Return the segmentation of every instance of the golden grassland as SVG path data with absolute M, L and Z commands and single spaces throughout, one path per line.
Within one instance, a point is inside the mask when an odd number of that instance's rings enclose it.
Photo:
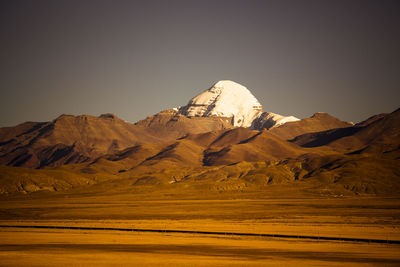
M 232 232 L 301 235 L 400 240 L 400 200 L 396 198 L 387 198 L 366 196 L 340 197 L 311 195 L 297 190 L 277 185 L 267 192 L 263 191 L 239 194 L 235 192 L 194 194 L 189 190 L 182 192 L 164 190 L 116 193 L 111 189 L 106 193 L 91 191 L 84 193 L 79 190 L 61 193 L 46 192 L 22 195 L 4 196 L 0 199 L 0 225 L 38 225 L 94 227 L 107 227 Z M 400 245 L 326 241 L 294 239 L 278 239 L 263 237 L 196 235 L 190 234 L 153 233 L 77 230 L 58 230 L 1 228 L 0 233 L 0 265 L 15 266 L 109 265 L 188 266 L 248 266 L 289 266 L 299 264 L 309 266 L 369 266 L 400 266 Z
M 155 233 L 142 233 L 132 232 L 124 233 L 108 231 L 98 233 L 80 230 L 10 230 L 1 229 L 0 259 L 0 265 L 7 266 L 130 266 L 134 265 L 149 266 L 295 266 L 398 266 L 400 262 L 399 246 L 378 244 L 314 241 L 275 239 L 256 237 L 233 237 L 227 236 L 171 234 Z

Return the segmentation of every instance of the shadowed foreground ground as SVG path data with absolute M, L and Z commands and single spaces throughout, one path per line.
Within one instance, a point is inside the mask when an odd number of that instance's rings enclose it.
M 360 238 L 400 240 L 400 215 L 399 200 L 395 198 L 362 197 L 342 198 L 322 197 L 288 194 L 288 190 L 268 195 L 259 193 L 252 195 L 213 195 L 199 196 L 195 199 L 190 195 L 175 196 L 158 192 L 150 194 L 84 194 L 80 193 L 60 194 L 39 194 L 8 196 L 0 199 L 0 225 L 40 225 L 153 229 L 171 229 L 193 231 L 207 231 L 321 236 L 349 238 Z M 268 266 L 339 266 L 369 265 L 376 266 L 400 266 L 400 244 L 375 244 L 369 243 L 292 239 L 276 239 L 265 237 L 202 235 L 194 234 L 126 232 L 55 229 L 34 229 L 0 228 L 0 266 L 90 266 L 107 265 L 192 266 L 245 266 L 249 265 Z
M 135 264 L 164 266 L 169 265 L 188 265 L 192 266 L 213 265 L 223 265 L 230 266 L 234 265 L 283 266 L 299 264 L 310 266 L 355 266 L 359 265 L 396 266 L 400 265 L 400 245 L 371 244 L 296 240 L 280 240 L 256 237 L 230 237 L 173 234 L 147 233 L 121 233 L 109 231 L 95 234 L 91 231 L 71 230 L 42 230 L 0 229 L 0 236 L 1 241 L 0 250 L 0 265 L 5 266 L 39 266 L 72 265 L 76 266 L 99 265 L 131 265 Z

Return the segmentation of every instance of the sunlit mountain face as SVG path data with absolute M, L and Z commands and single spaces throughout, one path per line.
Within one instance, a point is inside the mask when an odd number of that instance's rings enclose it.
M 111 179 L 130 179 L 136 187 L 160 187 L 172 190 L 179 184 L 203 190 L 205 186 L 197 184 L 200 180 L 207 184 L 208 190 L 236 191 L 239 187 L 243 191 L 251 191 L 257 188 L 267 188 L 274 184 L 284 184 L 288 187 L 297 187 L 300 181 L 304 184 L 315 185 L 312 181 L 318 181 L 317 189 L 327 187 L 341 195 L 352 194 L 382 194 L 398 192 L 399 110 L 389 114 L 380 114 L 357 124 L 342 121 L 326 113 L 318 112 L 309 118 L 299 119 L 292 116 L 285 116 L 266 111 L 249 89 L 233 81 L 225 80 L 216 83 L 188 101 L 187 105 L 162 111 L 133 124 L 120 119 L 115 114 L 104 114 L 98 117 L 87 115 L 74 116 L 63 115 L 49 122 L 28 122 L 13 127 L 1 128 L 0 161 L 4 168 L 1 193 L 11 193 L 41 191 L 62 191 L 77 187 L 88 188 L 95 184 L 107 182 Z M 54 173 L 49 180 L 48 172 L 51 168 Z M 6 166 L 31 168 L 17 169 Z

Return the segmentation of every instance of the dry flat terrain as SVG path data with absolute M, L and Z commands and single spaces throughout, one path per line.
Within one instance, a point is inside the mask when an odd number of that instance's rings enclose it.
M 396 266 L 400 264 L 399 247 L 383 244 L 353 243 L 294 240 L 279 240 L 263 238 L 226 237 L 195 235 L 138 233 L 134 232 L 124 233 L 107 231 L 100 233 L 88 231 L 70 230 L 23 230 L 1 229 L 0 264 L 6 266 L 125 266 L 129 265 L 156 266 L 245 266 L 249 265 L 260 266 L 291 266 L 295 265 L 312 266 Z
M 111 194 L 89 193 L 85 195 L 79 192 L 19 195 L 3 197 L 0 202 L 0 225 L 37 225 L 87 227 L 112 227 L 144 229 L 206 231 L 300 235 L 376 239 L 400 240 L 400 200 L 395 198 L 357 197 L 314 197 L 286 190 L 290 197 L 283 195 L 278 187 L 268 195 L 257 193 L 244 195 L 240 198 L 234 194 L 205 195 L 195 198 L 188 194 L 170 195 L 166 192 L 135 194 Z M 400 245 L 356 242 L 274 238 L 255 236 L 211 235 L 172 233 L 155 233 L 81 230 L 0 228 L 0 264 L 6 266 L 34 265 L 38 266 L 83 265 L 187 265 L 191 266 L 214 265 L 233 265 L 284 266 L 300 264 L 310 266 L 354 266 L 359 265 L 400 266 Z

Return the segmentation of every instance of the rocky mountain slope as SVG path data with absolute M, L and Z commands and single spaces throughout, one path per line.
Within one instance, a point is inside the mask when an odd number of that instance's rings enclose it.
M 157 114 L 135 124 L 128 123 L 111 114 L 102 115 L 98 117 L 86 115 L 77 116 L 63 115 L 50 122 L 40 123 L 29 122 L 15 127 L 0 128 L 0 164 L 15 166 L 21 166 L 33 168 L 42 168 L 48 166 L 57 166 L 68 164 L 85 162 L 96 158 L 102 155 L 130 147 L 138 144 L 149 143 L 158 143 L 173 140 L 189 133 L 199 133 L 233 127 L 223 119 L 217 118 L 194 118 L 190 119 L 178 114 L 167 112 Z
M 355 154 L 360 153 L 368 153 L 391 154 L 399 152 L 400 148 L 400 109 L 388 114 L 376 116 L 353 126 L 344 128 L 340 128 L 319 132 L 311 133 L 307 133 L 296 137 L 293 142 L 304 147 L 317 147 L 326 146 L 331 147 L 338 151 Z
M 349 127 L 354 125 L 340 120 L 326 113 L 319 112 L 308 118 L 296 121 L 289 122 L 278 126 L 271 129 L 271 133 L 272 133 L 286 140 L 290 140 L 300 135 L 308 133 L 317 132 L 333 129 L 340 128 L 344 128 Z
M 298 186 L 315 194 L 330 195 L 373 194 L 391 196 L 400 194 L 400 146 L 398 126 L 399 122 L 398 111 L 396 111 L 366 125 L 349 127 L 303 135 L 291 141 L 284 140 L 268 130 L 257 131 L 240 127 L 197 134 L 189 134 L 183 137 L 166 142 L 140 144 L 103 155 L 93 160 L 78 164 L 66 165 L 51 169 L 36 170 L 1 166 L 0 185 L 1 193 L 48 191 L 60 191 L 105 184 L 104 188 L 133 192 L 147 190 L 201 190 L 241 192 L 256 190 L 270 190 L 272 185 Z M 349 153 L 347 149 L 340 150 L 329 144 L 312 146 L 298 143 L 309 135 L 317 140 L 327 133 L 340 131 L 362 126 L 361 130 L 348 132 L 340 138 L 336 138 L 335 142 L 350 138 L 365 141 L 362 150 L 353 150 L 359 148 L 358 143 Z
M 16 126 L 16 130 L 11 130 L 10 128 L 0 129 L 1 142 L 0 147 L 0 163 L 13 166 L 22 166 L 34 168 L 39 168 L 47 166 L 58 166 L 64 164 L 85 162 L 92 158 L 128 147 L 136 144 L 140 142 L 155 142 L 160 141 L 160 139 L 147 133 L 143 127 L 138 127 L 124 121 L 111 114 L 106 114 L 99 117 L 84 115 L 79 116 L 63 115 L 50 122 L 40 123 L 32 123 Z
M 257 100 L 246 88 L 231 81 L 221 81 L 194 98 L 184 107 L 163 111 L 133 124 L 124 121 L 112 114 L 105 114 L 98 117 L 86 115 L 77 116 L 63 115 L 50 122 L 28 122 L 12 127 L 0 128 L 0 193 L 56 192 L 78 188 L 101 188 L 133 192 L 146 190 L 200 190 L 243 192 L 251 190 L 268 190 L 273 185 L 299 186 L 312 193 L 337 195 L 356 194 L 379 194 L 400 195 L 400 109 L 388 114 L 379 114 L 355 125 L 340 120 L 326 113 L 317 113 L 303 120 L 263 111 Z

